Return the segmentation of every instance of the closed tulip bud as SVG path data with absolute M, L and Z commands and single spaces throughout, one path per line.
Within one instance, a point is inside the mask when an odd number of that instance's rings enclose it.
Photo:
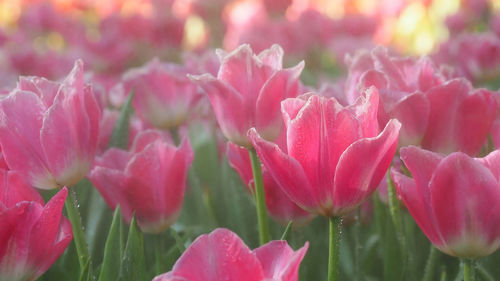
M 182 206 L 186 182 L 187 171 L 193 159 L 193 153 L 189 141 L 184 138 L 179 147 L 175 147 L 167 134 L 156 130 L 147 130 L 138 134 L 130 151 L 112 148 L 96 159 L 96 163 L 89 174 L 89 178 L 102 195 L 109 206 L 113 209 L 120 205 L 124 219 L 129 223 L 135 213 L 139 226 L 143 232 L 152 233 L 158 233 L 163 231 L 174 223 L 179 216 Z

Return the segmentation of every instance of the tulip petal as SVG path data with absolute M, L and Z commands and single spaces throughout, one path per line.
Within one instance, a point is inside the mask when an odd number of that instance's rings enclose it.
M 175 264 L 171 272 L 172 280 L 209 281 L 229 280 L 252 281 L 262 281 L 264 278 L 262 267 L 258 259 L 236 234 L 226 229 L 217 229 L 211 233 L 199 236 L 184 253 Z
M 188 168 L 193 158 L 193 154 L 188 140 L 184 140 L 179 148 L 173 146 L 165 143 L 155 142 L 147 146 L 142 152 L 135 154 L 126 167 L 125 174 L 127 175 L 125 195 L 129 204 L 133 206 L 141 229 L 156 232 L 162 231 L 176 220 L 182 206 L 184 194 L 186 177 Z M 149 221 L 154 229 L 146 229 Z M 151 188 L 143 188 L 148 185 Z
M 29 243 L 30 263 L 40 265 L 38 271 L 40 274 L 46 271 L 64 251 L 72 239 L 72 230 L 71 225 L 67 219 L 62 216 L 62 210 L 68 192 L 65 187 L 60 191 L 44 206 L 43 211 L 38 220 L 33 226 Z M 39 242 L 43 240 L 43 244 Z
M 332 197 L 334 209 L 332 215 L 342 215 L 356 207 L 374 191 L 384 176 L 391 163 L 397 148 L 397 143 L 401 124 L 393 118 L 386 126 L 382 133 L 374 138 L 365 138 L 355 142 L 346 149 L 340 158 L 335 173 L 334 188 Z
M 29 92 L 15 91 L 0 102 L 1 115 L 0 138 L 3 153 L 6 161 L 10 169 L 18 171 L 29 178 L 29 180 L 34 186 L 44 189 L 50 189 L 55 187 L 55 180 L 50 173 L 47 166 L 48 165 L 42 151 L 42 147 L 40 141 L 40 132 L 45 108 L 41 100 L 34 94 Z
M 432 205 L 438 226 L 443 237 L 451 249 L 451 255 L 471 258 L 490 254 L 500 247 L 500 241 L 497 237 L 498 233 L 498 226 L 490 221 L 500 222 L 500 214 L 497 202 L 500 202 L 500 191 L 498 183 L 489 169 L 465 154 L 458 152 L 447 157 L 439 164 L 431 181 L 430 186 Z
M 265 139 L 274 140 L 279 133 L 283 122 L 280 117 L 280 102 L 286 98 L 295 97 L 298 93 L 298 79 L 304 66 L 303 61 L 295 67 L 290 69 L 286 69 L 278 71 L 266 81 L 262 88 L 256 103 L 256 129 Z
M 226 155 L 230 166 L 237 171 L 247 188 L 248 190 L 250 187 L 250 183 L 253 182 L 253 173 L 251 165 L 251 162 L 248 150 L 234 144 L 228 141 L 226 151 Z M 253 192 L 250 189 L 249 192 Z
M 298 281 L 298 273 L 300 264 L 307 251 L 309 245 L 307 242 L 302 248 L 297 251 L 295 251 L 288 245 L 286 241 L 272 241 L 254 250 L 254 252 L 262 265 L 265 278 L 272 280 Z
M 416 185 L 414 180 L 400 173 L 396 169 L 392 168 L 391 171 L 391 176 L 398 194 L 400 195 L 408 210 L 420 228 L 432 243 L 441 247 L 446 247 L 437 229 L 434 214 L 431 209 L 430 202 L 426 202 L 420 191 L 420 187 Z
M 424 93 L 420 92 L 414 93 L 404 97 L 395 104 L 392 108 L 388 110 L 388 115 L 399 120 L 402 124 L 400 135 L 400 146 L 404 146 L 414 144 L 420 144 L 423 137 L 426 131 L 430 112 L 430 104 Z
M 300 206 L 307 209 L 315 209 L 318 203 L 318 197 L 317 190 L 312 188 L 302 167 L 298 161 L 283 153 L 277 145 L 270 142 L 266 141 L 260 137 L 254 128 L 253 128 L 248 131 L 248 136 L 254 147 L 261 161 L 268 171 L 285 193 L 296 203 Z
M 272 69 L 281 70 L 282 68 L 282 64 L 283 60 L 284 52 L 280 45 L 276 44 L 274 44 L 268 49 L 266 49 L 259 53 L 258 57 L 263 63 L 264 64 L 272 68 Z
M 455 130 L 455 135 L 458 147 L 462 151 L 470 155 L 476 155 L 479 151 L 486 140 L 496 115 L 497 108 L 497 104 L 491 92 L 483 89 L 478 91 L 467 97 L 465 99 L 460 105 L 457 110 L 457 116 Z
M 207 94 L 209 98 L 221 129 L 225 136 L 231 141 L 239 145 L 248 146 L 248 140 L 245 134 L 250 127 L 249 120 L 249 116 L 253 116 L 253 112 L 246 107 L 249 107 L 245 104 L 244 99 L 232 86 L 223 81 L 219 80 L 208 74 L 198 76 L 190 76 L 193 81 L 197 82 Z
M 24 201 L 33 201 L 43 205 L 44 203 L 43 199 L 37 191 L 32 186 L 27 183 L 25 178 L 17 172 L 13 171 L 0 170 L 0 203 L 3 203 L 4 206 L 8 208 L 13 206 L 19 202 Z
M 255 101 L 257 100 L 260 90 L 267 79 L 272 73 L 267 73 L 263 70 L 268 66 L 263 67 L 254 55 L 252 50 L 249 45 L 245 44 L 237 48 L 222 59 L 217 78 L 226 82 L 234 88 L 245 99 L 245 103 L 255 105 Z
M 456 130 L 456 126 L 460 126 L 462 125 L 457 123 L 458 109 L 461 103 L 467 96 L 469 89 L 468 83 L 460 79 L 455 79 L 445 84 L 433 88 L 427 92 L 427 96 L 430 103 L 430 110 L 427 130 L 422 141 L 422 147 L 429 150 L 445 153 L 449 153 L 461 149 L 457 145 L 454 132 Z
M 401 158 L 404 163 L 408 169 L 411 173 L 414 179 L 422 198 L 424 203 L 429 206 L 431 203 L 429 185 L 430 181 L 436 169 L 443 158 L 441 154 L 421 149 L 417 147 L 413 146 L 405 147 L 400 149 Z
M 124 204 L 119 202 L 126 202 L 126 200 L 121 189 L 125 184 L 125 175 L 123 171 L 105 167 L 101 166 L 95 166 L 88 175 L 88 178 L 96 188 L 102 196 L 106 203 L 114 210 L 120 203 L 121 205 L 121 210 L 125 221 L 130 222 L 133 212 L 129 204 Z
M 342 109 L 335 99 L 328 99 L 317 96 L 311 96 L 308 101 L 294 119 L 290 121 L 287 127 L 287 137 L 288 155 L 300 163 L 306 175 L 311 186 L 324 204 L 331 205 L 331 197 L 329 196 L 332 192 L 335 172 L 340 156 L 348 146 L 360 137 L 360 129 L 357 121 L 354 115 L 350 110 Z M 311 165 L 311 163 L 317 163 L 317 165 Z

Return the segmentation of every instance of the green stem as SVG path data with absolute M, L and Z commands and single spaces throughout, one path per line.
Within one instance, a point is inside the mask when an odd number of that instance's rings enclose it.
M 355 280 L 363 280 L 361 273 L 361 260 L 360 262 L 361 256 L 361 247 L 362 249 L 361 240 L 361 207 L 358 207 L 356 211 L 356 218 L 353 226 L 354 234 L 354 248 L 354 276 Z
M 339 281 L 339 259 L 340 245 L 342 222 L 342 217 L 329 217 L 329 249 L 328 272 L 328 281 Z
M 403 256 L 403 272 L 407 265 L 407 261 L 408 255 L 407 251 L 406 238 L 404 234 L 404 230 L 403 225 L 401 211 L 399 207 L 399 201 L 396 196 L 396 192 L 394 184 L 390 175 L 390 169 L 387 173 L 388 186 L 387 187 L 388 191 L 389 207 L 391 217 L 394 225 L 396 229 L 396 236 L 399 243 L 400 249 Z
M 425 272 L 424 274 L 423 281 L 431 281 L 433 280 L 436 263 L 437 260 L 439 255 L 439 251 L 432 245 L 430 247 L 430 251 L 425 268 Z
M 68 188 L 69 194 L 65 202 L 65 206 L 68 217 L 71 222 L 72 226 L 73 234 L 73 240 L 75 244 L 81 271 L 85 268 L 86 263 L 90 260 L 87 243 L 86 242 L 82 226 L 82 221 L 78 210 L 78 206 L 77 195 L 74 187 Z
M 474 260 L 470 259 L 463 259 L 461 260 L 463 267 L 463 271 L 464 281 L 475 281 L 474 262 Z
M 255 196 L 257 212 L 258 219 L 259 233 L 259 240 L 261 245 L 262 245 L 270 241 L 270 238 L 268 220 L 266 206 L 264 188 L 262 175 L 261 166 L 259 159 L 254 148 L 248 150 L 250 155 L 252 168 L 254 177 L 255 192 Z

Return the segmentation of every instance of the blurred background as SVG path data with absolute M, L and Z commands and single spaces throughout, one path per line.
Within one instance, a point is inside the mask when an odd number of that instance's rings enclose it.
M 335 77 L 344 72 L 344 56 L 362 48 L 371 48 L 378 44 L 387 46 L 395 52 L 405 54 L 437 54 L 439 62 L 452 62 L 458 45 L 462 49 L 486 48 L 490 54 L 499 50 L 500 18 L 494 14 L 500 7 L 500 1 L 495 0 L 305 0 L 98 0 L 0 0 L 0 90 L 13 87 L 18 75 L 35 75 L 57 80 L 70 70 L 76 58 L 82 58 L 86 64 L 86 69 L 93 71 L 105 87 L 110 87 L 125 69 L 142 65 L 154 57 L 179 63 L 187 51 L 200 54 L 212 48 L 233 49 L 241 43 L 250 43 L 256 53 L 276 43 L 283 47 L 289 64 L 305 59 L 307 72 L 302 77 L 307 83 L 316 84 L 326 76 Z M 493 70 L 487 74 L 481 73 L 479 79 L 494 75 L 496 70 L 495 59 L 488 55 L 488 67 L 469 67 L 465 72 Z M 472 32 L 488 43 L 477 47 L 478 39 L 468 39 Z M 478 73 L 465 73 L 471 77 Z

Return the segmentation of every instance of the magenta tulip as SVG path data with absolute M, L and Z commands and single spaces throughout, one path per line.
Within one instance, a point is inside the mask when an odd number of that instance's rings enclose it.
M 190 81 L 187 77 L 188 69 L 180 65 L 161 63 L 158 59 L 154 59 L 141 68 L 133 69 L 125 73 L 123 77 L 124 89 L 126 93 L 134 92 L 133 106 L 140 117 L 146 120 L 156 127 L 164 129 L 175 128 L 183 124 L 187 119 L 201 97 L 203 97 L 199 91 L 197 85 Z
M 141 230 L 148 233 L 158 233 L 163 231 L 175 222 L 179 215 L 181 210 L 186 182 L 187 171 L 193 159 L 193 153 L 188 139 L 184 139 L 178 148 L 173 145 L 169 136 L 162 132 L 155 130 L 147 130 L 138 134 L 130 151 L 112 148 L 105 152 L 102 157 L 98 157 L 95 164 L 88 177 L 102 195 L 109 206 L 114 209 L 120 204 L 125 221 L 130 222 L 134 212 Z
M 291 219 L 295 225 L 302 225 L 308 222 L 312 218 L 311 214 L 299 207 L 299 206 L 289 199 L 269 173 L 265 167 L 262 167 L 262 172 L 267 210 L 272 217 L 277 221 L 283 224 L 287 224 Z M 249 153 L 245 148 L 236 145 L 228 141 L 227 146 L 226 153 L 230 166 L 234 168 L 238 173 L 251 194 L 255 194 L 254 180 Z
M 264 139 L 273 140 L 278 137 L 282 126 L 282 122 L 279 111 L 280 103 L 285 98 L 298 96 L 298 78 L 304 66 L 303 62 L 290 69 L 282 69 L 283 51 L 279 45 L 274 45 L 269 49 L 263 51 L 259 55 L 255 55 L 249 45 L 243 45 L 228 54 L 219 51 L 221 63 L 217 78 L 209 74 L 197 76 L 191 76 L 203 89 L 207 93 L 222 131 L 226 138 L 235 144 L 246 147 L 252 147 L 247 137 L 247 131 L 254 126 Z
M 397 189 L 412 216 L 430 241 L 440 250 L 450 255 L 463 258 L 475 258 L 488 255 L 500 248 L 500 151 L 495 151 L 483 158 L 473 158 L 461 152 L 456 152 L 447 156 L 411 146 L 400 149 L 401 158 L 413 176 L 413 180 L 392 168 L 391 173 Z
M 286 241 L 272 241 L 252 251 L 244 243 L 236 234 L 227 229 L 219 228 L 208 234 L 202 235 L 195 240 L 174 265 L 172 271 L 156 277 L 152 281 L 179 281 L 183 280 L 196 281 L 262 281 L 266 280 L 297 281 L 299 266 L 308 248 L 308 242 L 299 251 L 293 251 Z
M 0 280 L 19 281 L 31 281 L 36 279 L 49 269 L 52 265 L 64 251 L 72 239 L 72 230 L 71 223 L 62 214 L 62 209 L 68 192 L 65 187 L 56 194 L 45 206 L 42 198 L 25 180 L 21 175 L 3 170 L 0 173 Z
M 36 77 L 22 77 L 17 87 L 8 96 L 0 101 L 0 141 L 4 157 L 10 169 L 17 171 L 27 178 L 33 186 L 43 189 L 50 189 L 74 185 L 85 176 L 93 161 L 97 149 L 99 132 L 100 109 L 94 97 L 91 87 L 83 83 L 83 61 L 77 61 L 74 68 L 62 83 L 57 83 Z
M 378 94 L 375 88 L 371 88 L 351 106 L 344 107 L 339 104 L 336 99 L 310 95 L 308 99 L 296 98 L 288 99 L 282 102 L 282 111 L 286 129 L 286 145 L 284 149 L 263 139 L 255 129 L 249 130 L 249 136 L 263 164 L 285 193 L 297 204 L 308 211 L 326 216 L 341 216 L 356 208 L 374 191 L 386 172 L 396 151 L 400 124 L 397 120 L 391 120 L 380 134 L 377 121 Z

